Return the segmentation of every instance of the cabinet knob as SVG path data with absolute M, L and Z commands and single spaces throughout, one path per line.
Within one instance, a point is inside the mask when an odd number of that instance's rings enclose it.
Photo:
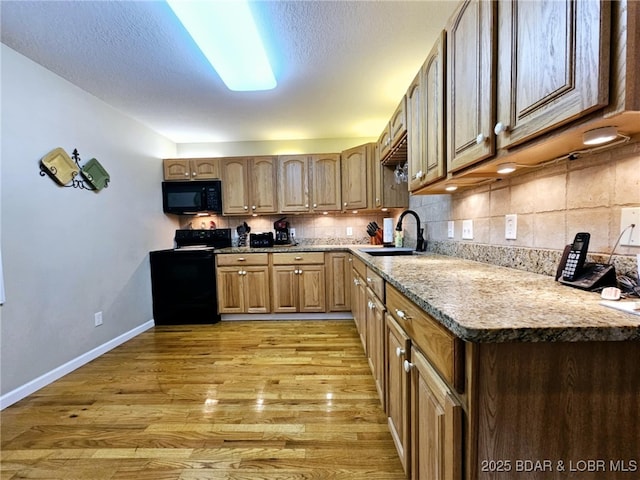
M 314 203 L 313 206 L 313 208 L 317 208 L 317 203 Z
M 488 138 L 483 134 L 481 133 L 477 135 L 476 140 L 476 144 L 480 145 L 481 144 L 485 142 Z
M 366 278 L 366 279 L 368 283 L 371 283 L 372 281 L 373 280 L 369 277 Z
M 243 208 L 245 209 L 243 210 L 248 210 L 248 206 L 245 205 Z
M 404 355 L 405 354 L 405 350 L 400 347 L 397 347 L 396 350 L 396 355 L 398 358 Z
M 192 176 L 195 176 L 193 177 L 197 176 L 197 172 L 192 172 Z
M 244 257 L 240 257 L 237 259 L 239 262 L 243 262 L 246 261 L 246 258 Z
M 368 306 L 369 310 L 373 310 L 375 308 L 375 304 L 371 301 L 368 301 Z
M 422 170 L 418 170 L 420 171 L 416 172 L 415 177 L 417 179 L 421 179 L 423 176 L 424 175 Z
M 344 202 L 344 206 L 346 207 L 347 206 L 347 202 Z
M 407 314 L 403 311 L 398 309 L 395 309 L 396 313 L 399 318 L 405 320 L 410 320 L 411 318 L 410 316 L 406 315 Z
M 189 172 L 185 172 L 184 175 L 187 177 L 189 177 Z
M 252 205 L 252 210 L 256 210 L 256 205 Z
M 503 122 L 499 122 L 495 125 L 494 129 L 494 133 L 497 135 L 499 135 L 507 131 L 508 131 L 508 126 L 502 123 Z
M 354 279 L 353 281 L 354 285 L 358 286 L 359 284 L 360 286 L 360 281 L 359 283 L 358 279 Z
M 300 256 L 296 256 L 294 259 L 297 261 L 302 260 L 302 257 Z
M 414 365 L 407 360 L 406 359 L 403 363 L 403 366 L 406 373 L 409 373 L 413 367 Z

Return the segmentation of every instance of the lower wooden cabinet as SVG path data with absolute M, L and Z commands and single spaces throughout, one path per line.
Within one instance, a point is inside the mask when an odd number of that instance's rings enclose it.
M 302 252 L 298 253 L 272 253 L 272 269 L 271 280 L 273 296 L 273 313 L 317 313 L 326 311 L 325 276 L 324 253 L 318 252 Z
M 405 472 L 409 475 L 410 469 L 409 407 L 409 377 L 404 367 L 404 363 L 410 354 L 410 340 L 391 315 L 386 314 L 385 319 L 385 349 L 387 353 L 386 374 L 386 408 L 389 428 Z
M 411 480 L 461 480 L 463 456 L 462 449 L 463 444 L 462 429 L 462 407 L 448 387 L 421 352 L 412 347 L 410 356 L 411 360 L 404 360 L 404 368 L 410 372 L 410 418 L 409 422 L 411 450 Z
M 346 312 L 351 311 L 351 290 L 350 286 L 352 277 L 351 268 L 350 253 L 344 252 L 325 252 L 326 282 L 327 310 L 330 312 Z
M 385 306 L 370 288 L 367 288 L 366 334 L 367 340 L 367 352 L 369 363 L 383 408 L 385 405 L 385 398 L 384 387 L 385 383 L 384 362 L 384 347 L 383 343 L 384 337 L 384 324 Z
M 269 267 L 268 254 L 224 254 L 216 255 L 217 269 L 217 281 L 218 309 L 220 314 L 254 313 L 270 313 Z

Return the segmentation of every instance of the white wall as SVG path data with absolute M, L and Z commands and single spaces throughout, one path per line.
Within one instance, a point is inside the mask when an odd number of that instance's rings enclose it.
M 7 302 L 1 308 L 0 391 L 3 395 L 151 320 L 152 316 L 148 255 L 149 250 L 170 247 L 177 221 L 163 214 L 161 204 L 162 158 L 176 156 L 176 145 L 2 44 L 1 56 L 2 142 L 0 228 Z M 69 154 L 77 148 L 83 163 L 93 157 L 98 159 L 112 177 L 109 187 L 99 192 L 61 187 L 48 177 L 39 176 L 39 160 L 55 147 L 63 147 Z M 94 328 L 94 312 L 103 311 L 104 325 Z

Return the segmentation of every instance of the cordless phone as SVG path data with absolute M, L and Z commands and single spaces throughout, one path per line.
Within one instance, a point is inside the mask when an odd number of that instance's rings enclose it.
M 577 233 L 572 244 L 567 257 L 562 274 L 563 281 L 573 281 L 581 274 L 586 258 L 590 238 L 590 234 L 585 232 Z

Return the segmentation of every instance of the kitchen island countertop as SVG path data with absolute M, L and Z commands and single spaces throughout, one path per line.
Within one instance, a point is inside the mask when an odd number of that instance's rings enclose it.
M 559 284 L 552 277 L 449 256 L 425 253 L 403 256 L 371 256 L 359 250 L 370 245 L 301 245 L 297 246 L 276 246 L 272 248 L 256 248 L 236 247 L 221 249 L 216 253 L 234 253 L 348 250 L 356 255 L 384 279 L 462 340 L 473 342 L 567 342 L 640 340 L 640 316 L 600 305 L 600 295 Z

